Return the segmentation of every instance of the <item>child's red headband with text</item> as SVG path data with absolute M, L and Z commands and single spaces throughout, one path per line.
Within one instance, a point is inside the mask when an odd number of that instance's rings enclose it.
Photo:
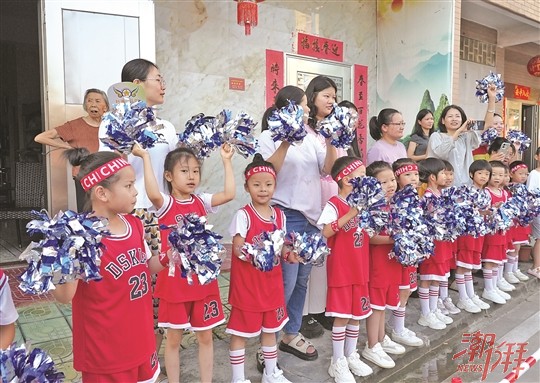
M 80 182 L 84 190 L 87 191 L 91 189 L 96 185 L 113 175 L 123 168 L 130 165 L 125 159 L 121 158 L 116 158 L 102 165 L 88 174 L 83 177 Z
M 418 166 L 415 164 L 407 164 L 398 168 L 395 172 L 395 176 L 398 177 L 402 174 L 415 171 L 418 172 Z
M 275 170 L 268 166 L 255 166 L 246 172 L 245 175 L 246 181 L 252 176 L 258 173 L 270 173 L 273 177 L 275 180 L 276 176 Z
M 364 165 L 363 164 L 361 160 L 356 160 L 352 162 L 352 163 L 348 165 L 338 173 L 334 180 L 337 182 L 354 172 L 355 170 L 359 168 Z
M 510 169 L 511 174 L 512 173 L 514 173 L 521 169 L 527 169 L 528 171 L 528 168 L 526 164 L 518 164 L 514 166 Z

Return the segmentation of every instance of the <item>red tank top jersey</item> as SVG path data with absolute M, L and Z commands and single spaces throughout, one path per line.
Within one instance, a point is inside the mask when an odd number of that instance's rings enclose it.
M 143 226 L 139 219 L 130 215 L 121 216 L 128 229 L 125 234 L 103 238 L 102 242 L 106 247 L 101 259 L 100 273 L 103 277 L 101 281 L 79 282 L 72 303 L 74 368 L 79 371 L 107 374 L 128 370 L 146 362 L 155 347 L 155 339 L 153 331 L 153 313 L 150 287 L 151 281 L 145 250 Z
M 328 286 L 333 287 L 337 287 L 366 284 L 369 282 L 369 238 L 364 231 L 358 232 L 358 219 L 356 216 L 351 219 L 334 235 L 326 240 L 331 251 L 327 259 L 327 274 Z M 327 203 L 335 209 L 338 218 L 343 216 L 350 210 L 350 206 L 340 196 L 332 196 Z
M 284 306 L 284 289 L 281 264 L 275 266 L 271 271 L 263 272 L 257 269 L 250 263 L 240 260 L 237 256 L 233 256 L 231 265 L 230 278 L 229 303 L 233 306 L 245 311 L 256 312 L 263 312 L 273 310 Z M 246 235 L 245 242 L 255 244 L 261 240 L 261 233 L 274 231 L 278 229 L 284 229 L 284 215 L 282 211 L 273 206 L 273 215 L 275 218 L 275 222 L 266 219 L 260 216 L 250 203 L 240 210 L 246 214 L 248 222 L 248 229 Z
M 219 295 L 219 291 L 217 279 L 205 285 L 201 285 L 196 277 L 193 280 L 193 284 L 189 286 L 187 278 L 181 277 L 181 270 L 177 265 L 174 276 L 169 276 L 169 270 L 167 267 L 159 273 L 157 279 L 155 293 L 156 297 L 164 299 L 169 302 L 176 302 L 174 303 L 197 301 L 211 295 Z M 199 216 L 207 216 L 207 211 L 202 200 L 199 196 L 192 194 L 190 200 L 181 201 L 171 197 L 168 201 L 168 205 L 158 217 L 159 223 L 166 225 L 172 225 L 177 223 L 181 220 L 182 216 L 193 212 Z M 162 245 L 162 252 L 166 252 L 169 248 L 168 237 L 171 229 L 160 230 Z
M 507 242 L 505 233 L 499 232 L 492 234 L 487 234 L 485 237 L 484 245 L 505 245 Z M 508 198 L 508 193 L 504 189 L 500 189 L 500 195 L 493 193 L 490 189 L 486 187 L 485 189 L 489 194 L 491 198 L 491 207 L 501 202 L 506 202 Z

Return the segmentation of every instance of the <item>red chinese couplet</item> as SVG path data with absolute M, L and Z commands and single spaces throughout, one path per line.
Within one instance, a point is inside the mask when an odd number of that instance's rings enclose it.
M 519 85 L 515 85 L 514 90 L 514 98 L 518 99 L 527 100 L 529 99 L 530 95 L 530 87 Z
M 232 90 L 236 90 L 245 91 L 245 79 L 241 78 L 237 78 L 229 77 L 229 89 Z
M 334 61 L 343 62 L 343 41 L 334 40 L 299 32 L 297 38 L 297 54 Z
M 267 108 L 273 105 L 275 97 L 277 93 L 284 85 L 284 53 L 280 51 L 266 50 L 266 106 Z
M 368 96 L 367 86 L 368 72 L 368 67 L 361 65 L 354 65 L 354 87 L 353 102 L 358 109 L 359 118 L 357 128 L 357 140 L 359 149 L 363 156 L 363 160 L 366 160 L 367 150 L 367 138 Z

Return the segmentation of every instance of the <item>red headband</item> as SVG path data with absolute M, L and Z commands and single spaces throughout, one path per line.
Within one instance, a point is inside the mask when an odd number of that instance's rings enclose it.
M 276 176 L 275 170 L 268 166 L 255 166 L 245 173 L 246 182 L 251 176 L 252 176 L 258 173 L 267 172 L 265 173 L 270 173 L 274 178 L 275 180 Z
M 116 173 L 123 168 L 130 165 L 125 159 L 121 158 L 116 158 L 102 165 L 88 174 L 83 177 L 80 182 L 84 190 L 87 191 L 93 188 L 97 184 L 108 178 Z
M 518 164 L 514 166 L 510 169 L 511 174 L 512 173 L 516 173 L 515 172 L 521 169 L 527 169 L 528 171 L 528 168 L 526 164 Z
M 349 175 L 357 169 L 364 165 L 363 164 L 360 160 L 355 160 L 350 164 L 340 171 L 334 180 L 337 182 Z
M 402 174 L 405 173 L 414 171 L 418 172 L 418 166 L 415 164 L 407 164 L 398 168 L 395 172 L 395 176 L 398 177 Z

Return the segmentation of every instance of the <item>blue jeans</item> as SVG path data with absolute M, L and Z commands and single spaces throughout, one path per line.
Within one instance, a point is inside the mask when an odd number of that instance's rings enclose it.
M 286 307 L 289 319 L 288 323 L 284 326 L 283 331 L 287 334 L 294 335 L 298 334 L 301 326 L 303 310 L 306 295 L 307 285 L 312 266 L 310 263 L 306 265 L 298 263 L 292 264 L 283 262 L 282 267 Z M 296 210 L 289 209 L 280 207 L 283 211 L 286 217 L 286 226 L 287 232 L 295 231 L 301 233 L 316 233 L 321 231 L 310 223 L 303 214 Z

